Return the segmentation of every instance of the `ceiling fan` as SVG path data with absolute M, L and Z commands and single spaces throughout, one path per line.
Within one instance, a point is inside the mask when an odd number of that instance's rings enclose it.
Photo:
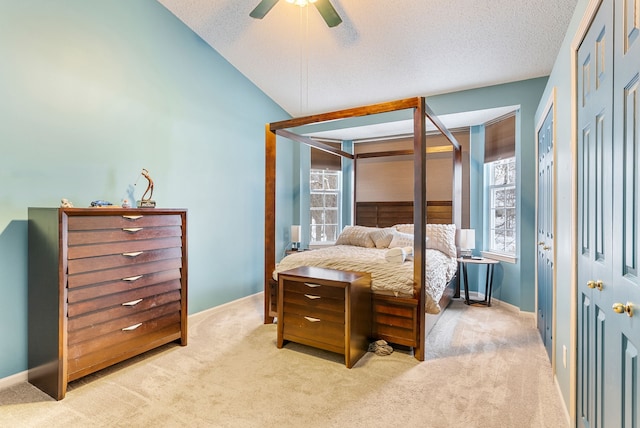
M 342 20 L 329 0 L 287 0 L 287 2 L 297 4 L 304 7 L 308 3 L 313 3 L 329 27 L 334 27 L 342 23 Z M 262 19 L 275 5 L 280 0 L 262 0 L 250 14 L 251 17 L 258 19 Z

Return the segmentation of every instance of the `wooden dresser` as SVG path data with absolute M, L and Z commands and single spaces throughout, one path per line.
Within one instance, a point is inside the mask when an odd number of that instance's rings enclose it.
M 176 209 L 70 208 L 29 208 L 28 239 L 29 243 L 28 352 L 29 382 L 58 400 L 64 398 L 69 382 L 169 342 L 177 341 L 183 346 L 187 344 L 187 251 L 186 210 Z
M 345 355 L 345 365 L 350 368 L 367 352 L 371 330 L 371 295 L 370 288 L 371 280 L 370 273 L 350 272 L 314 267 L 301 267 L 279 273 L 278 302 L 277 344 L 279 349 L 288 340 Z

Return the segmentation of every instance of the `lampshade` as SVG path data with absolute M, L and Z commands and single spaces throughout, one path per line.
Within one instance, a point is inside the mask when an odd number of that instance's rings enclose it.
M 301 230 L 301 226 L 299 225 L 292 225 L 291 228 L 291 242 L 296 243 L 296 242 L 300 242 Z
M 475 248 L 475 229 L 460 229 L 458 232 L 458 247 L 462 250 L 471 250 Z

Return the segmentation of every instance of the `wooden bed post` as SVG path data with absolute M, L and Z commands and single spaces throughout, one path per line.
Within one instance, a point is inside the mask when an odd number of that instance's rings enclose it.
M 454 148 L 453 155 L 453 183 L 452 190 L 453 188 L 452 201 L 452 220 L 458 230 L 462 228 L 462 172 L 463 168 L 462 161 L 462 147 L 457 148 Z
M 414 357 L 420 361 L 425 361 L 425 345 L 426 341 L 425 322 L 425 307 L 426 297 L 424 284 L 425 276 L 426 206 L 427 202 L 426 195 L 426 142 L 425 99 L 421 96 L 418 100 L 418 104 L 414 110 L 414 226 L 414 283 L 418 290 L 418 305 L 417 346 L 414 350 Z
M 462 146 L 454 147 L 453 156 L 453 183 L 452 190 L 453 188 L 452 201 L 452 220 L 455 225 L 457 230 L 462 229 L 462 173 L 463 169 Z M 455 290 L 453 297 L 456 298 L 460 298 L 460 278 L 457 274 L 455 280 L 456 281 Z
M 274 317 L 270 315 L 271 310 L 270 305 L 271 300 L 269 296 L 271 292 L 270 282 L 272 274 L 275 268 L 275 222 L 276 217 L 275 213 L 276 205 L 276 136 L 275 132 L 271 131 L 269 123 L 265 127 L 265 232 L 264 265 L 265 269 L 264 274 L 264 324 L 273 322 Z

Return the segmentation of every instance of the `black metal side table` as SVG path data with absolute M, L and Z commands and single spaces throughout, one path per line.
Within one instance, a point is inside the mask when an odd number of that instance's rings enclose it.
M 479 304 L 491 306 L 491 298 L 493 282 L 493 270 L 495 265 L 501 263 L 497 260 L 492 259 L 481 257 L 483 258 L 463 258 L 461 257 L 457 259 L 459 265 L 459 269 L 462 273 L 465 293 L 465 301 L 466 305 Z M 486 268 L 485 296 L 483 300 L 474 300 L 469 298 L 469 289 L 467 275 L 467 264 L 483 265 L 487 266 Z

